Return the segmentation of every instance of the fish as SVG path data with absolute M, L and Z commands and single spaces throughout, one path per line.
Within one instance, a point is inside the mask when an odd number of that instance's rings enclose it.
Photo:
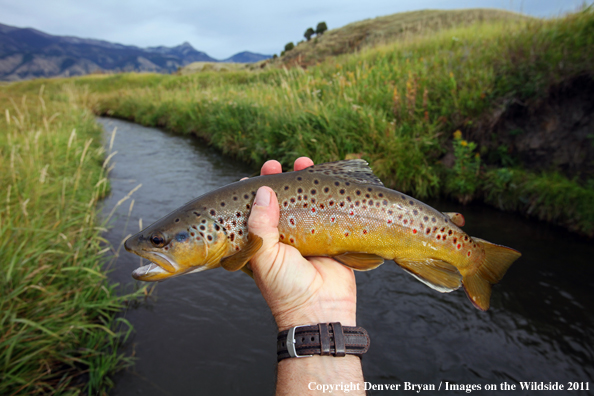
M 443 293 L 453 292 L 462 286 L 475 308 L 485 311 L 489 308 L 492 285 L 500 281 L 512 263 L 522 255 L 516 250 L 467 235 L 461 228 L 466 221 L 460 213 L 443 213 L 408 195 L 385 187 L 364 160 L 354 159 L 314 165 L 299 171 L 254 177 L 233 183 L 205 194 L 187 203 L 125 241 L 126 250 L 149 260 L 150 264 L 137 268 L 131 276 L 140 281 L 159 281 L 173 277 L 221 267 L 229 271 L 241 270 L 253 276 L 247 264 L 262 245 L 262 239 L 248 230 L 248 220 L 256 192 L 260 186 L 268 186 L 276 193 L 280 208 L 279 241 L 297 248 L 303 256 L 328 256 L 355 270 L 365 271 L 374 269 L 391 259 L 408 273 L 431 288 Z

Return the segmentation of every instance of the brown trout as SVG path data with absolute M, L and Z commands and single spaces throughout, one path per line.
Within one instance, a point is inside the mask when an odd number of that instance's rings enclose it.
M 406 271 L 425 284 L 440 292 L 450 292 L 463 286 L 469 298 L 476 307 L 482 310 L 489 309 L 491 285 L 499 282 L 509 267 L 521 254 L 516 250 L 471 237 L 458 227 L 464 225 L 464 217 L 455 213 L 443 213 L 405 194 L 386 188 L 363 160 L 346 160 L 337 162 L 315 165 L 299 171 L 256 177 L 233 183 L 194 199 L 127 240 L 125 249 L 152 262 L 133 271 L 133 278 L 144 281 L 154 281 L 222 266 L 226 270 L 252 272 L 244 266 L 263 244 L 261 238 L 248 232 L 247 222 L 257 189 L 262 186 L 269 186 L 277 193 L 280 209 L 280 241 L 295 247 L 305 256 L 328 256 L 355 270 L 365 271 L 376 268 L 387 259 L 393 260 Z

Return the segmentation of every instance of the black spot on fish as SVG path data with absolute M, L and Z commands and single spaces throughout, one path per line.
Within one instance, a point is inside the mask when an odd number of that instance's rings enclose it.
M 176 223 L 180 221 L 180 219 L 178 218 L 176 219 L 175 220 Z
M 213 237 L 210 235 L 208 235 L 207 238 L 210 242 L 211 241 L 213 240 Z
M 238 198 L 236 197 L 238 196 L 234 196 L 233 199 L 235 201 L 237 201 Z
M 436 222 L 436 218 L 434 217 L 432 217 L 431 220 L 434 224 Z
M 350 182 L 345 182 L 346 187 L 347 186 L 350 186 Z
M 342 196 L 343 195 L 346 193 L 345 189 L 340 189 L 339 192 Z
M 319 182 L 316 178 L 314 181 L 314 185 L 315 183 L 316 185 L 320 183 Z
M 370 186 L 367 190 L 369 192 L 371 192 L 373 190 Z
M 328 193 L 329 192 L 329 188 L 327 187 L 325 187 L 324 190 L 325 193 Z
M 298 177 L 297 178 L 298 181 L 302 181 L 302 177 L 300 176 Z
M 424 216 L 423 220 L 424 218 L 424 222 L 425 220 L 427 222 L 429 218 L 427 217 L 429 216 Z
M 205 231 L 205 227 L 206 226 L 202 225 L 200 226 L 200 230 Z
M 224 207 L 225 206 L 225 202 L 221 202 L 220 205 L 222 207 Z
M 200 217 L 201 215 L 201 214 L 197 212 L 192 212 L 197 216 L 195 217 Z
M 314 189 L 313 189 L 309 192 L 313 195 L 314 195 L 318 192 Z
M 383 193 L 379 193 L 378 196 L 381 198 L 384 196 Z
M 409 203 L 410 205 L 414 205 L 414 201 L 410 200 Z
M 357 196 L 361 195 L 361 191 L 360 190 L 356 190 L 356 195 L 359 195 Z
M 211 209 L 210 212 L 211 216 L 215 216 L 216 215 L 216 211 L 213 209 Z
M 186 240 L 188 237 L 188 233 L 186 232 L 181 232 L 177 234 L 175 238 L 178 242 L 182 242 Z
M 367 198 L 370 198 L 370 194 L 365 194 L 366 199 Z
M 294 202 L 296 201 L 294 197 L 292 197 L 291 199 L 290 197 L 290 202 L 292 203 L 296 203 Z
M 219 225 L 216 225 L 215 223 L 215 230 L 217 231 L 221 230 L 220 229 Z
M 289 186 L 284 186 L 284 189 L 285 191 L 289 189 Z
M 416 210 L 413 210 L 413 214 L 416 215 L 418 215 L 418 210 L 414 209 Z
M 300 194 L 304 191 L 303 190 L 302 188 L 298 188 L 297 192 Z
M 249 199 L 249 198 L 248 194 L 244 194 L 244 199 L 247 199 L 245 200 Z
M 335 186 L 339 186 L 340 184 L 340 183 L 336 181 L 335 183 L 334 181 Z

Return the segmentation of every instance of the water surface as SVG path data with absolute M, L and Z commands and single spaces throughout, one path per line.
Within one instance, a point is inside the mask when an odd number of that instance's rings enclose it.
M 594 351 L 594 295 L 593 242 L 555 227 L 480 205 L 461 206 L 445 201 L 428 202 L 439 210 L 464 212 L 468 234 L 517 249 L 523 254 L 493 291 L 490 310 L 486 313 L 475 310 L 462 290 L 443 295 L 419 283 L 391 261 L 373 271 L 357 274 L 358 306 L 358 325 L 366 327 L 373 343 L 363 362 L 366 381 L 376 384 L 398 383 L 439 384 L 443 381 L 460 384 L 493 384 L 528 382 L 589 382 L 592 391 Z M 274 393 L 276 325 L 255 284 L 247 275 L 218 269 L 172 279 L 157 285 L 153 296 L 124 315 L 135 326 L 135 333 L 124 349 L 138 358 L 135 366 L 116 375 L 113 395 L 261 395 Z M 113 148 L 115 167 L 110 175 L 112 193 L 104 202 L 105 214 L 136 185 L 143 184 L 133 195 L 134 207 L 128 219 L 130 199 L 118 209 L 106 237 L 116 248 L 125 235 L 138 232 L 140 218 L 145 227 L 195 197 L 258 171 L 222 156 L 192 137 L 174 135 L 122 121 L 102 118 L 98 121 L 106 128 L 106 146 L 110 142 L 112 130 L 117 127 Z M 138 283 L 129 275 L 141 263 L 137 257 L 122 250 L 111 274 L 112 279 L 131 289 Z M 473 394 L 511 394 L 500 390 Z M 571 394 L 589 394 L 583 390 Z

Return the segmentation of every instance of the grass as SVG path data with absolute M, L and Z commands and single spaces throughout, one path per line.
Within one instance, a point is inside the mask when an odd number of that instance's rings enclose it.
M 109 375 L 119 368 L 131 363 L 131 359 L 117 352 L 117 346 L 133 330 L 128 322 L 116 316 L 131 295 L 118 296 L 106 277 L 104 253 L 110 250 L 101 235 L 106 229 L 97 219 L 97 202 L 109 191 L 101 130 L 95 123 L 91 112 L 74 104 L 74 98 L 63 97 L 71 101 L 49 100 L 40 83 L 0 87 L 0 102 L 4 114 L 0 122 L 0 184 L 2 193 L 0 209 L 0 395 L 56 394 L 60 395 L 105 394 L 111 385 Z
M 484 124 L 478 122 L 494 113 L 511 98 L 534 99 L 545 93 L 550 86 L 578 75 L 594 75 L 594 11 L 587 9 L 556 20 L 495 21 L 439 31 L 430 37 L 421 37 L 330 59 L 316 67 L 266 70 L 258 73 L 243 72 L 209 73 L 181 76 L 124 74 L 115 76 L 74 79 L 77 89 L 87 90 L 94 112 L 133 120 L 145 125 L 160 126 L 177 133 L 194 133 L 225 153 L 256 164 L 274 157 L 286 165 L 301 155 L 311 156 L 316 162 L 333 161 L 352 156 L 366 158 L 386 185 L 422 198 L 445 194 L 465 202 L 481 198 L 503 209 L 512 209 L 553 222 L 588 235 L 594 235 L 592 181 L 570 180 L 554 173 L 523 170 L 521 165 L 511 168 L 486 161 L 495 155 L 481 151 L 453 151 L 454 131 L 460 131 L 460 144 L 470 132 Z M 560 186 L 572 191 L 565 201 L 543 197 Z M 499 189 L 495 198 L 491 187 L 508 183 L 506 169 L 513 174 L 515 190 Z M 453 167 L 444 166 L 442 160 L 448 151 L 457 155 Z M 477 165 L 456 153 L 476 156 L 481 153 Z
M 300 42 L 293 50 L 286 52 L 284 56 L 277 59 L 274 63 L 290 66 L 298 65 L 303 66 L 311 66 L 322 62 L 327 58 L 359 51 L 367 48 L 390 44 L 396 41 L 401 42 L 428 36 L 440 31 L 447 30 L 456 27 L 462 27 L 477 23 L 486 23 L 498 21 L 508 22 L 527 21 L 529 17 L 508 11 L 492 9 L 465 9 L 461 10 L 423 10 L 393 14 L 355 22 L 339 28 L 330 30 L 319 36 L 309 41 Z

